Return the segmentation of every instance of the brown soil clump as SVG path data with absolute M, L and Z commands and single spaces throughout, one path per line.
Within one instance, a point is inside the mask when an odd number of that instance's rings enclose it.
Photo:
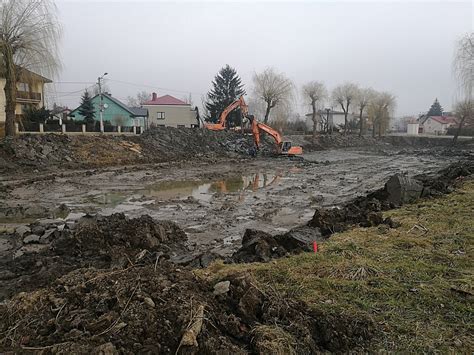
M 39 287 L 43 287 L 65 274 L 79 268 L 92 266 L 96 268 L 115 268 L 119 269 L 147 261 L 155 261 L 161 258 L 170 258 L 186 251 L 186 235 L 176 224 L 167 221 L 157 222 L 148 216 L 128 220 L 123 214 L 115 214 L 111 216 L 84 217 L 79 220 L 77 224 L 66 225 L 60 220 L 42 224 L 35 223 L 27 227 L 21 227 L 12 235 L 3 235 L 2 239 L 11 243 L 12 247 L 1 255 L 0 262 L 0 279 L 2 283 L 2 290 L 0 294 L 0 299 L 7 298 L 18 292 L 33 290 Z
M 230 289 L 224 294 L 214 295 L 210 284 L 197 278 L 188 269 L 179 269 L 164 259 L 156 265 L 137 266 L 113 272 L 91 268 L 76 270 L 55 281 L 47 288 L 17 296 L 7 304 L 0 307 L 0 334 L 0 351 L 19 351 L 34 350 L 49 353 L 159 353 L 167 354 L 182 353 L 214 354 L 223 353 L 261 353 L 279 346 L 295 353 L 307 353 L 326 350 L 337 351 L 356 349 L 370 339 L 374 333 L 374 324 L 368 319 L 355 320 L 311 311 L 304 303 L 282 298 L 278 295 L 261 292 L 247 276 L 235 275 L 230 279 Z M 191 342 L 181 340 L 191 329 L 197 329 L 198 334 L 193 334 Z M 199 329 L 193 326 L 197 322 L 201 323 Z

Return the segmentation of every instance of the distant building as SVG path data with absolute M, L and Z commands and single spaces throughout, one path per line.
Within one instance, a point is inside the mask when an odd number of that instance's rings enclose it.
M 148 112 L 145 108 L 129 107 L 109 94 L 104 92 L 102 95 L 103 109 L 103 122 L 109 122 L 115 126 L 134 126 L 147 127 L 147 122 Z M 97 95 L 91 98 L 95 111 L 95 120 L 100 121 L 100 114 L 99 110 L 100 104 L 100 96 Z M 84 118 L 79 112 L 80 106 L 70 112 L 69 116 L 74 120 L 83 120 Z
M 44 83 L 51 83 L 52 81 L 40 75 L 23 68 L 18 68 L 19 78 L 17 85 L 15 115 L 20 119 L 22 118 L 24 113 L 31 107 L 40 108 L 44 106 Z M 3 125 L 5 121 L 5 93 L 3 89 L 5 86 L 6 80 L 4 77 L 0 77 L 0 124 Z
M 54 105 L 51 111 L 51 117 L 48 121 L 58 121 L 59 124 L 61 124 L 69 119 L 71 111 L 68 107 L 64 107 L 54 104 Z
M 166 95 L 158 97 L 156 93 L 153 93 L 151 99 L 141 105 L 148 110 L 150 126 L 155 126 L 184 127 L 199 127 L 198 111 L 192 108 L 191 105 L 170 95 Z
M 420 130 L 422 133 L 429 134 L 444 135 L 447 133 L 447 129 L 453 126 L 457 126 L 457 121 L 456 117 L 450 116 L 426 116 L 420 119 Z
M 328 121 L 330 127 L 339 129 L 343 129 L 345 123 L 345 119 L 344 112 L 331 110 L 329 112 L 329 123 Z M 322 132 L 326 123 L 327 118 L 327 114 L 328 114 L 326 110 L 319 110 L 317 113 L 317 121 L 318 119 L 317 130 Z M 305 115 L 306 119 L 306 125 L 309 131 L 313 130 L 312 112 Z M 355 119 L 353 113 L 348 113 L 347 119 L 348 123 Z

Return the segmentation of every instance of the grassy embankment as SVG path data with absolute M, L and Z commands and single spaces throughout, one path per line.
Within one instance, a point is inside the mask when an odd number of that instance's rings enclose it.
M 283 297 L 296 297 L 326 314 L 346 315 L 352 319 L 371 318 L 377 326 L 376 335 L 371 339 L 367 350 L 414 351 L 470 352 L 474 350 L 473 338 L 474 262 L 473 254 L 474 234 L 474 180 L 465 181 L 455 193 L 431 200 L 424 200 L 384 214 L 402 223 L 400 228 L 388 229 L 383 226 L 371 228 L 358 228 L 332 236 L 326 243 L 322 244 L 318 253 L 307 253 L 264 264 L 259 263 L 234 265 L 215 264 L 198 274 L 214 281 L 221 280 L 232 274 L 241 273 L 250 273 L 262 290 L 276 290 Z

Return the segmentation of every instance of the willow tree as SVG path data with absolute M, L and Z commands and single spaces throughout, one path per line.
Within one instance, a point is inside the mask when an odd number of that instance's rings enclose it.
M 364 122 L 365 120 L 364 115 L 364 111 L 366 111 L 372 99 L 376 96 L 375 91 L 371 88 L 359 88 L 357 92 L 354 102 L 356 107 L 359 111 L 359 137 L 363 137 L 365 126 Z
M 266 106 L 264 118 L 264 123 L 268 122 L 271 110 L 277 106 L 284 106 L 288 107 L 291 106 L 294 98 L 294 84 L 285 74 L 277 72 L 274 68 L 268 68 L 260 73 L 255 73 L 252 79 L 253 81 L 253 93 L 255 97 L 264 102 Z
M 304 96 L 304 99 L 310 101 L 308 102 L 312 109 L 313 134 L 313 137 L 316 137 L 317 133 L 317 124 L 319 120 L 317 118 L 317 111 L 318 107 L 327 96 L 327 91 L 324 83 L 316 81 L 312 81 L 302 86 L 302 92 Z
M 343 111 L 344 115 L 344 134 L 348 133 L 347 132 L 348 126 L 348 116 L 351 105 L 356 98 L 358 93 L 359 88 L 356 84 L 352 83 L 344 83 L 346 84 L 340 85 L 333 89 L 332 94 L 332 98 L 335 104 L 340 106 Z
M 474 33 L 468 33 L 459 40 L 456 46 L 455 54 L 453 64 L 454 73 L 458 84 L 458 97 L 461 97 L 455 105 L 455 113 L 458 119 L 458 126 L 453 139 L 453 143 L 456 144 L 459 135 L 465 125 L 474 125 L 474 94 L 473 90 L 474 84 Z
M 395 108 L 396 104 L 396 100 L 395 96 L 390 93 L 386 92 L 376 92 L 368 105 L 368 111 L 369 117 L 372 122 L 373 126 L 372 136 L 376 137 L 377 131 L 380 138 L 387 128 L 388 128 L 391 114 Z
M 53 2 L 49 0 L 5 0 L 0 3 L 0 71 L 1 77 L 5 78 L 5 135 L 10 136 L 15 135 L 15 112 L 17 84 L 19 80 L 31 80 L 31 72 L 46 76 L 52 76 L 59 67 L 57 46 L 61 31 L 56 15 L 56 8 Z
M 474 73 L 474 31 L 463 36 L 456 44 L 453 65 L 453 71 L 458 84 L 458 92 L 465 99 L 473 100 Z

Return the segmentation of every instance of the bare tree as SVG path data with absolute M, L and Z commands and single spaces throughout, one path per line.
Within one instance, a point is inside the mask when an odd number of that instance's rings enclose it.
M 357 94 L 358 90 L 357 84 L 352 83 L 344 83 L 346 84 L 340 85 L 333 89 L 332 96 L 334 102 L 340 106 L 344 113 L 344 120 L 345 118 L 344 127 L 344 133 L 347 133 L 348 123 L 347 119 L 349 111 L 350 106 Z
M 381 92 L 375 94 L 368 107 L 369 116 L 371 120 L 373 125 L 373 129 L 372 136 L 376 137 L 377 131 L 380 138 L 387 128 L 390 120 L 391 114 L 395 108 L 396 104 L 396 98 L 391 93 L 385 92 Z
M 151 94 L 146 91 L 142 91 L 137 93 L 135 97 L 129 96 L 128 96 L 126 100 L 127 106 L 132 107 L 139 107 L 142 105 L 151 98 Z
M 470 99 L 471 98 L 467 98 L 455 104 L 455 114 L 458 119 L 458 127 L 454 136 L 453 140 L 453 144 L 457 144 L 458 137 L 462 129 L 466 124 L 473 125 L 474 123 L 474 100 Z
M 15 112 L 17 83 L 19 79 L 29 75 L 30 70 L 42 75 L 52 76 L 60 66 L 57 51 L 57 46 L 60 35 L 60 27 L 56 18 L 56 8 L 50 0 L 5 0 L 0 3 L 0 72 L 6 80 L 4 89 L 5 93 L 5 111 L 6 115 L 5 128 L 5 135 L 10 136 L 15 135 Z
M 311 105 L 312 111 L 313 133 L 314 138 L 317 134 L 317 128 L 318 120 L 317 116 L 318 106 L 327 96 L 327 91 L 325 85 L 321 82 L 315 81 L 311 81 L 303 86 L 302 89 L 303 94 L 305 97 L 305 99 L 309 99 L 309 104 Z
M 474 94 L 473 90 L 474 82 L 474 33 L 471 32 L 466 34 L 457 42 L 453 64 L 453 69 L 455 77 L 459 84 L 458 90 L 462 99 L 455 104 L 455 113 L 458 120 L 458 127 L 453 139 L 453 144 L 456 144 L 460 133 L 463 127 L 467 124 L 471 125 L 474 124 Z
M 362 137 L 365 127 L 364 123 L 365 119 L 364 116 L 364 112 L 372 99 L 374 98 L 375 94 L 374 90 L 371 88 L 362 88 L 358 90 L 357 89 L 357 93 L 354 99 L 354 103 L 359 111 L 359 136 Z
M 453 67 L 454 74 L 459 84 L 459 90 L 463 97 L 466 98 L 473 99 L 474 70 L 474 33 L 468 33 L 461 38 L 456 45 Z
M 290 104 L 293 100 L 294 94 L 294 86 L 291 80 L 282 73 L 278 73 L 272 68 L 267 68 L 262 73 L 254 74 L 253 79 L 254 89 L 253 87 L 254 96 L 262 100 L 266 103 L 266 107 L 264 119 L 264 123 L 268 122 L 270 110 L 278 105 Z

